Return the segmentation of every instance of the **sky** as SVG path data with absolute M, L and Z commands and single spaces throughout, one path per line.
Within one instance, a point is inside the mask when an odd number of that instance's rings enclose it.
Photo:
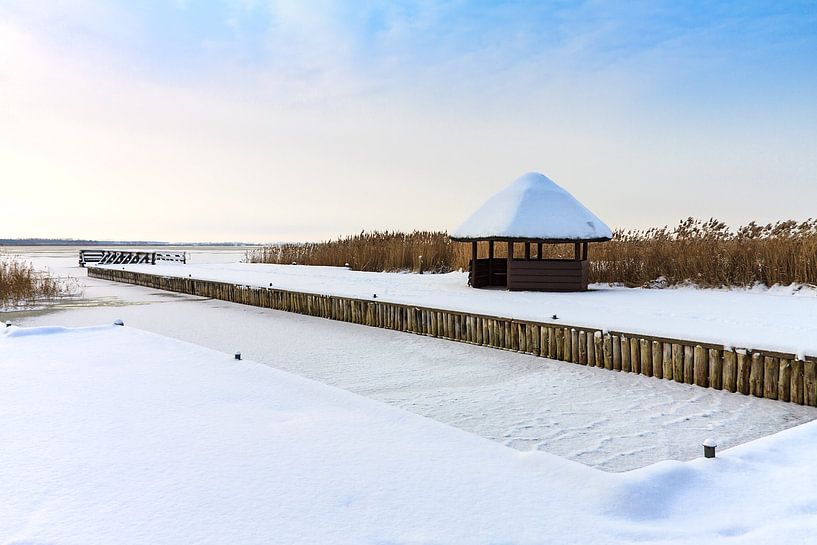
M 249 241 L 317 240 L 374 229 L 453 229 L 494 193 L 525 172 L 540 171 L 564 187 L 613 228 L 673 225 L 685 217 L 716 217 L 732 225 L 817 216 L 817 2 L 564 1 L 541 2 L 437 1 L 111 0 L 0 0 L 0 237 L 44 237 L 184 241 Z

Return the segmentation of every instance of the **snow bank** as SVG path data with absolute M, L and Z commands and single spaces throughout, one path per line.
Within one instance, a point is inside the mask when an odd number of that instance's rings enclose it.
M 564 189 L 542 174 L 531 172 L 520 177 L 503 190 L 495 194 L 461 225 L 451 233 L 452 238 L 463 239 L 498 237 L 529 238 L 567 240 L 608 239 L 613 236 L 610 228 Z
M 688 287 L 665 289 L 639 289 L 593 285 L 588 292 L 569 293 L 511 292 L 501 290 L 468 288 L 466 273 L 452 273 L 444 275 L 358 272 L 335 267 L 247 264 L 185 265 L 178 264 L 110 266 L 144 273 L 219 281 L 255 286 L 369 299 L 376 293 L 378 300 L 537 321 L 550 322 L 555 313 L 560 323 L 593 328 L 700 341 L 726 346 L 773 350 L 798 354 L 817 355 L 817 301 L 813 290 L 793 291 L 789 289 L 760 290 L 756 289 L 713 290 Z
M 798 543 L 810 539 L 817 527 L 817 473 L 810 457 L 817 442 L 817 425 L 809 424 L 721 453 L 718 459 L 665 463 L 623 474 L 609 474 L 542 453 L 521 453 L 415 415 L 249 361 L 237 362 L 227 355 L 129 328 L 112 326 L 72 330 L 32 329 L 22 336 L 16 327 L 0 333 L 0 477 L 0 541 L 8 543 L 162 544 L 251 543 L 600 543 L 663 542 L 684 543 Z

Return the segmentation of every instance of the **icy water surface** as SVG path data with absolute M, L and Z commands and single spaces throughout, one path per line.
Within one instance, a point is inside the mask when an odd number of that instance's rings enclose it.
M 84 270 L 76 267 L 76 249 L 49 249 L 43 252 L 27 251 L 25 256 L 58 272 L 79 277 L 85 288 L 83 297 L 38 310 L 2 314 L 19 325 L 93 325 L 121 318 L 129 325 L 230 353 L 240 350 L 245 359 L 251 359 L 357 393 L 478 434 L 520 450 L 540 449 L 605 470 L 623 471 L 667 459 L 687 460 L 701 455 L 701 441 L 714 435 L 724 449 L 816 418 L 816 409 L 700 388 L 657 379 L 584 367 L 530 356 L 384 330 L 86 278 Z M 244 251 L 225 252 L 202 250 L 199 259 L 237 261 Z

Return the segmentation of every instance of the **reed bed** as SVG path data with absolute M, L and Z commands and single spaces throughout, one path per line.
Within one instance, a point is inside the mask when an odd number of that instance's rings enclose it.
M 444 232 L 416 231 L 409 233 L 381 231 L 365 232 L 359 234 L 322 242 L 298 244 L 291 243 L 264 247 L 247 252 L 247 262 L 265 263 L 344 266 L 363 271 L 385 271 L 448 272 L 467 265 L 467 259 L 461 244 L 450 241 Z
M 56 278 L 45 272 L 36 270 L 30 263 L 5 255 L 0 255 L 0 309 L 31 304 L 41 301 L 54 299 L 61 296 L 72 295 L 78 292 L 78 283 L 72 279 Z
M 590 244 L 590 281 L 652 287 L 690 283 L 706 287 L 805 284 L 817 285 L 817 218 L 801 222 L 790 220 L 764 225 L 753 222 L 734 230 L 715 219 L 704 221 L 688 218 L 673 228 L 665 227 L 642 230 L 615 230 L 612 242 Z M 470 257 L 470 245 L 450 241 L 444 232 L 415 231 L 411 233 L 373 231 L 317 243 L 285 244 L 264 247 L 247 253 L 247 261 L 261 263 L 348 266 L 353 270 L 380 271 L 447 272 L 467 268 Z M 573 245 L 545 245 L 543 252 L 545 258 L 573 256 Z M 505 257 L 507 244 L 497 243 L 494 250 L 497 257 Z M 480 243 L 480 256 L 487 256 L 487 243 Z M 524 245 L 517 244 L 514 255 L 523 256 Z M 536 244 L 531 251 L 536 255 Z

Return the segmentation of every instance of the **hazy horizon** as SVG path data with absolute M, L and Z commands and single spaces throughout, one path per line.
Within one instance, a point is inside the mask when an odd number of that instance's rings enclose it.
M 614 229 L 672 225 L 687 217 L 716 217 L 731 225 L 813 217 L 817 189 L 817 5 L 812 2 L 637 3 L 595 2 L 413 2 L 365 3 L 228 0 L 217 2 L 155 0 L 138 6 L 126 1 L 30 2 L 10 0 L 0 4 L 0 238 L 61 237 L 115 240 L 220 241 L 318 240 L 375 229 L 452 230 L 487 198 L 523 173 L 538 170 L 562 185 Z

